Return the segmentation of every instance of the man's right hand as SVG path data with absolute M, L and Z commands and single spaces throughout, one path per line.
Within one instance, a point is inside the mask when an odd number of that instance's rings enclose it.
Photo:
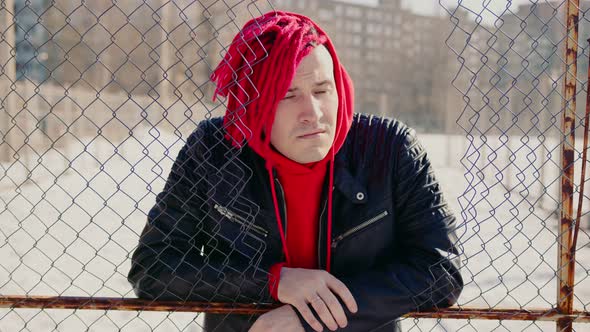
M 304 319 L 317 331 L 322 331 L 323 327 L 321 323 L 316 319 L 309 307 L 310 303 L 318 315 L 330 330 L 335 331 L 338 327 L 345 328 L 348 322 L 347 318 L 342 306 L 336 297 L 339 296 L 348 308 L 350 312 L 355 313 L 358 309 L 357 304 L 352 294 L 345 284 L 326 271 L 320 270 L 282 267 L 280 275 L 280 278 L 277 295 L 280 302 L 293 305 L 301 314 Z

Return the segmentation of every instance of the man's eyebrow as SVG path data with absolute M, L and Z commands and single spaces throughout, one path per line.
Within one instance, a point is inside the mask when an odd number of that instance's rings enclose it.
M 318 82 L 314 84 L 317 88 L 317 86 L 332 85 L 332 81 L 330 80 L 325 80 Z M 293 92 L 299 90 L 298 86 L 293 88 L 289 88 L 287 92 Z
M 330 80 L 325 80 L 317 83 L 315 83 L 315 86 L 332 85 L 332 81 Z

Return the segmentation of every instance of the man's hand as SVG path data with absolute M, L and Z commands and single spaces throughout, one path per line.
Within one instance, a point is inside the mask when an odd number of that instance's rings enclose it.
M 319 270 L 283 267 L 281 271 L 278 292 L 278 298 L 281 302 L 293 305 L 301 314 L 304 319 L 317 331 L 322 331 L 322 325 L 315 317 L 309 307 L 309 303 L 313 307 L 321 319 L 331 331 L 335 331 L 339 326 L 342 328 L 346 327 L 348 321 L 342 306 L 336 297 L 336 295 L 340 297 L 350 311 L 354 314 L 357 310 L 357 304 L 353 296 L 344 283 L 339 280 L 324 270 Z
M 260 316 L 255 322 L 249 330 L 249 332 L 300 332 L 304 332 L 304 329 L 296 313 L 291 305 L 285 305 L 272 310 Z

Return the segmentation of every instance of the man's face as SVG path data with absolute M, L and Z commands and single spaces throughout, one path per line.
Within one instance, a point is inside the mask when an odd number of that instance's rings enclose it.
M 299 163 L 308 163 L 322 160 L 327 154 L 333 143 L 336 128 L 338 105 L 338 96 L 335 84 L 332 59 L 328 50 L 322 46 L 318 46 L 304 57 L 297 68 L 292 82 L 287 93 L 278 105 L 271 133 L 271 144 L 281 153 L 290 159 Z

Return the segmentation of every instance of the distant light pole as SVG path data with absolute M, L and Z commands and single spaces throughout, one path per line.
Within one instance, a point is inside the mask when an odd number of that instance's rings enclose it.
M 172 80 L 172 70 L 168 71 L 171 61 L 171 53 L 170 40 L 166 41 L 168 34 L 170 31 L 171 11 L 172 1 L 166 0 L 161 0 L 161 16 L 160 18 L 163 31 L 162 51 L 159 60 L 159 65 L 162 70 L 162 81 L 159 87 L 159 95 L 160 103 L 166 111 L 170 107 L 169 102 L 171 90 L 170 89 L 171 85 L 169 80 Z

